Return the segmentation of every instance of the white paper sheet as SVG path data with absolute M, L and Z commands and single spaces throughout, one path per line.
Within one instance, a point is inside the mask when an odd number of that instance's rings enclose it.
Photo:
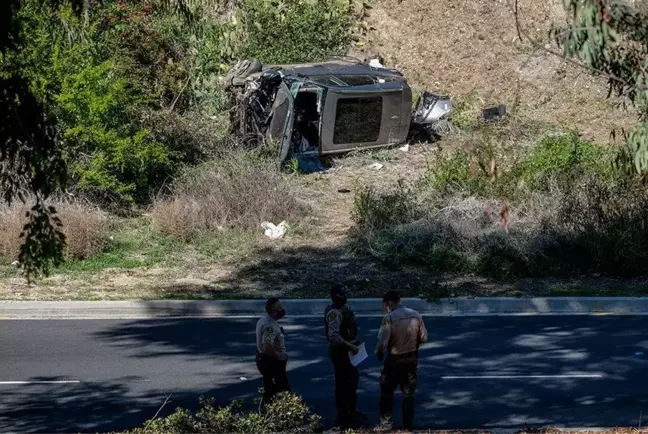
M 365 345 L 365 343 L 363 343 L 357 348 L 359 349 L 358 354 L 354 355 L 350 354 L 349 352 L 349 357 L 350 361 L 353 366 L 356 366 L 366 359 L 368 356 Z

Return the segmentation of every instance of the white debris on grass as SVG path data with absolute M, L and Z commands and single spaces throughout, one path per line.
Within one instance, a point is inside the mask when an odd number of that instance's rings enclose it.
M 269 238 L 274 240 L 283 238 L 289 226 L 288 226 L 287 222 L 283 221 L 277 225 L 270 222 L 265 221 L 261 223 L 261 227 L 264 231 L 264 234 Z
M 410 145 L 409 144 L 405 144 L 405 145 L 399 148 L 400 151 L 405 152 L 409 152 Z
M 379 163 L 376 162 L 369 166 L 369 168 L 376 170 L 379 170 L 383 168 L 383 165 Z

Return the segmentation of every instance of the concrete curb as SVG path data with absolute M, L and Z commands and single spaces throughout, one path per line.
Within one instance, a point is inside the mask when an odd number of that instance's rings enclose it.
M 206 317 L 259 316 L 264 314 L 265 300 L 158 300 L 148 301 L 0 301 L 0 319 L 119 319 L 175 317 Z M 442 299 L 436 302 L 415 298 L 403 299 L 404 304 L 427 316 L 478 316 L 501 315 L 593 315 L 597 314 L 620 315 L 648 315 L 648 297 L 619 297 L 601 298 L 597 297 L 545 298 L 462 298 Z M 289 316 L 320 316 L 329 303 L 327 299 L 285 299 L 283 304 Z M 349 304 L 356 314 L 362 316 L 379 316 L 383 314 L 381 299 L 375 298 L 349 300 Z

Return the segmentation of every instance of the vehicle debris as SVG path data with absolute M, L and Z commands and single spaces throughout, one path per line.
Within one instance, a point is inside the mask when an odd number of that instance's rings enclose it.
M 449 97 L 425 92 L 417 102 L 416 107 L 412 112 L 412 91 L 405 78 L 398 70 L 385 67 L 380 59 L 372 59 L 367 63 L 344 57 L 316 63 L 288 65 L 263 65 L 255 58 L 236 63 L 224 79 L 232 105 L 230 116 L 232 133 L 240 137 L 245 146 L 256 146 L 268 142 L 277 149 L 277 162 L 280 166 L 289 158 L 305 159 L 350 151 L 404 144 L 415 133 L 427 132 L 430 137 L 439 137 L 450 130 L 452 103 Z
M 484 121 L 489 122 L 493 121 L 498 120 L 503 117 L 506 113 L 506 105 L 500 105 L 493 107 L 489 107 L 482 110 L 482 114 Z
M 373 67 L 378 68 L 385 68 L 385 67 L 381 62 L 381 60 L 377 58 L 374 58 L 370 60 L 368 64 Z
M 412 115 L 412 121 L 408 137 L 408 142 L 414 142 L 423 143 L 434 141 L 438 138 L 452 133 L 451 111 L 452 113 L 452 103 L 449 97 L 433 94 L 425 91 L 418 99 Z
M 288 224 L 284 221 L 276 225 L 270 222 L 265 221 L 261 223 L 261 228 L 264 229 L 264 235 L 273 240 L 281 239 L 285 234 L 288 228 Z

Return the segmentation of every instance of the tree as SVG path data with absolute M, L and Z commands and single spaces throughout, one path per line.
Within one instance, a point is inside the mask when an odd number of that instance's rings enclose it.
M 27 216 L 28 220 L 21 235 L 24 239 L 20 254 L 20 261 L 29 280 L 40 272 L 48 273 L 50 265 L 62 262 L 65 239 L 60 229 L 61 224 L 56 215 L 56 209 L 46 206 L 46 200 L 55 190 L 65 182 L 65 168 L 56 144 L 55 122 L 46 115 L 45 110 L 30 91 L 27 80 L 16 74 L 4 72 L 0 77 L 0 184 L 5 201 L 9 203 L 18 198 L 24 202 L 26 194 L 33 198 L 34 204 Z M 0 62 L 9 50 L 17 49 L 19 44 L 20 24 L 16 17 L 21 4 L 19 0 L 8 0 L 0 4 Z
M 566 9 L 568 13 L 568 25 L 553 30 L 553 36 L 566 57 L 579 60 L 586 67 L 596 74 L 607 78 L 609 87 L 608 97 L 615 94 L 626 99 L 637 109 L 639 124 L 629 131 L 621 131 L 623 144 L 617 160 L 619 167 L 643 177 L 648 176 L 648 2 L 644 0 L 566 0 Z
M 27 216 L 28 220 L 21 235 L 24 240 L 21 247 L 19 260 L 29 281 L 41 274 L 47 275 L 52 265 L 62 263 L 65 238 L 60 229 L 61 225 L 54 208 L 46 205 L 46 200 L 66 183 L 66 168 L 57 145 L 56 120 L 49 117 L 43 105 L 31 92 L 28 81 L 18 73 L 2 70 L 3 61 L 9 50 L 20 50 L 20 37 L 21 23 L 18 14 L 22 5 L 21 0 L 1 0 L 0 5 L 0 186 L 4 200 L 9 203 L 17 199 L 22 201 L 33 200 L 33 205 Z M 194 21 L 196 17 L 192 12 L 195 6 L 200 6 L 201 0 L 158 0 L 166 7 L 175 9 L 189 21 Z M 50 9 L 53 14 L 63 5 L 70 5 L 76 14 L 80 15 L 90 7 L 90 0 L 47 0 L 42 2 L 42 7 Z

